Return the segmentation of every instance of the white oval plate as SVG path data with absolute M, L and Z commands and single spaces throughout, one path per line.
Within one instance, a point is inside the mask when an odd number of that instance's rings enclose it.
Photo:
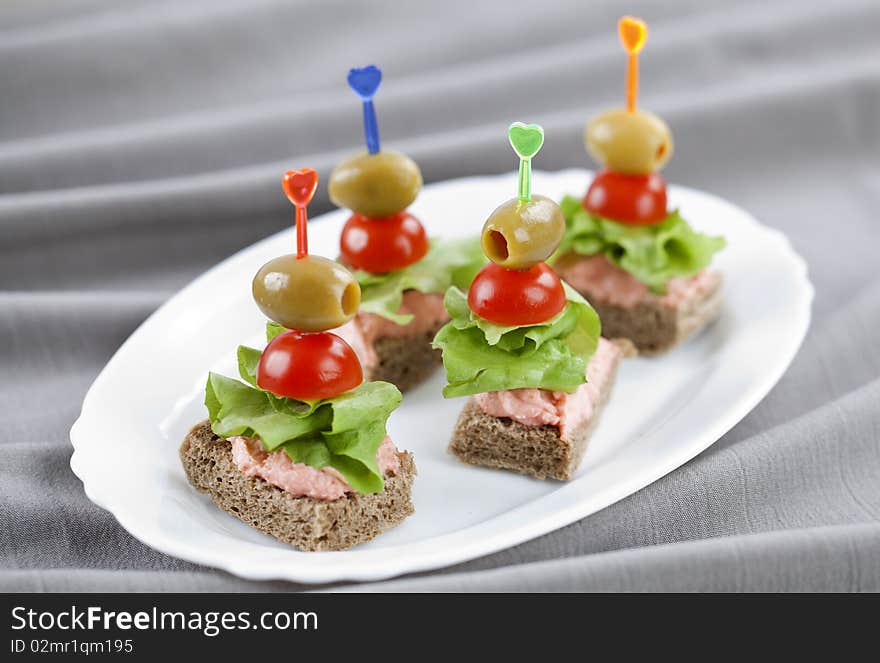
M 763 226 L 744 211 L 710 194 L 671 186 L 670 199 L 698 229 L 727 237 L 728 245 L 713 265 L 724 274 L 726 304 L 720 321 L 662 358 L 626 360 L 576 479 L 566 483 L 533 480 L 516 474 L 461 465 L 445 450 L 463 399 L 442 399 L 443 371 L 410 393 L 390 419 L 389 431 L 398 446 L 414 452 L 419 472 L 412 495 L 417 512 L 401 525 L 367 544 L 345 552 L 303 553 L 292 549 L 226 515 L 187 483 L 176 450 L 190 426 L 205 418 L 203 387 L 209 369 L 236 377 L 235 350 L 241 342 L 261 347 L 265 320 L 251 300 L 251 277 L 267 259 L 294 250 L 293 228 L 256 243 L 208 271 L 163 305 L 125 342 L 91 386 L 70 436 L 75 450 L 70 464 L 93 502 L 110 511 L 133 536 L 159 551 L 251 579 L 281 579 L 312 583 L 345 580 L 374 580 L 453 564 L 501 550 L 579 520 L 644 487 L 705 450 L 748 413 L 776 383 L 792 360 L 808 328 L 813 291 L 804 262 L 781 233 Z M 490 210 L 516 192 L 516 174 L 449 181 L 426 187 L 412 208 L 433 236 L 462 236 L 477 233 Z M 553 197 L 584 192 L 590 172 L 571 170 L 553 173 L 534 172 L 534 191 Z M 347 214 L 338 210 L 309 223 L 312 252 L 335 257 L 340 228 Z

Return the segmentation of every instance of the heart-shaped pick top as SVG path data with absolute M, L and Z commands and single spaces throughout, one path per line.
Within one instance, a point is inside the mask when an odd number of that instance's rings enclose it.
M 352 68 L 349 72 L 347 79 L 350 87 L 362 100 L 372 99 L 381 82 L 382 76 L 381 70 L 376 65 L 369 65 L 362 68 Z
M 317 187 L 318 179 L 318 174 L 314 169 L 308 168 L 304 168 L 299 170 L 291 170 L 286 172 L 282 179 L 283 190 L 290 201 L 298 207 L 305 207 L 311 200 Z
M 520 122 L 516 122 L 510 125 L 508 132 L 509 138 L 511 145 L 518 155 L 523 159 L 529 159 L 535 155 L 542 147 L 544 140 L 544 132 L 542 126 L 535 124 L 525 124 Z
M 622 43 L 627 52 L 631 54 L 636 54 L 640 52 L 644 46 L 647 36 L 647 24 L 641 19 L 630 16 L 624 16 L 619 21 L 618 26 L 619 36 Z

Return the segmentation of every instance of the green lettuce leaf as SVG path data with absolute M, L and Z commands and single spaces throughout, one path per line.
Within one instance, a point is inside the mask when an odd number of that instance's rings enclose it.
M 383 491 L 384 485 L 384 480 L 376 465 L 374 458 L 369 466 L 365 464 L 347 456 L 334 454 L 323 439 L 319 438 L 302 438 L 287 444 L 282 447 L 293 462 L 306 464 L 317 469 L 332 467 L 338 471 L 355 491 L 364 494 L 369 494 Z M 374 446 L 376 451 L 384 437 L 384 433 Z
M 316 468 L 332 467 L 339 471 L 353 489 L 362 493 L 373 493 L 383 490 L 384 480 L 376 462 L 376 454 L 386 434 L 387 417 L 401 402 L 401 394 L 394 385 L 383 382 L 368 382 L 334 398 L 308 402 L 276 396 L 256 387 L 256 368 L 261 353 L 257 350 L 241 346 L 238 351 L 239 373 L 248 384 L 213 373 L 208 374 L 205 401 L 213 431 L 220 437 L 240 435 L 259 438 L 269 452 L 281 447 L 294 462 L 301 462 Z
M 256 377 L 257 369 L 261 356 L 261 352 L 256 349 L 243 346 L 239 346 L 237 352 L 239 374 L 243 380 L 253 387 L 257 387 Z
M 277 323 L 270 321 L 268 321 L 266 325 L 266 337 L 267 343 L 271 342 L 275 337 L 284 332 L 288 331 L 288 329 Z
M 521 326 L 501 326 L 477 316 L 468 308 L 466 294 L 453 286 L 447 291 L 444 302 L 452 319 L 435 336 L 434 347 L 441 349 L 448 382 L 442 393 L 446 398 L 499 390 L 532 387 L 571 392 L 586 381 L 586 367 L 596 349 L 600 333 L 600 322 L 597 314 L 585 300 L 567 284 L 563 284 L 568 302 L 560 314 L 542 324 Z
M 714 254 L 726 245 L 724 238 L 705 235 L 694 231 L 675 209 L 661 223 L 645 226 L 632 226 L 619 223 L 587 212 L 577 198 L 568 195 L 559 203 L 566 219 L 566 232 L 555 257 L 571 251 L 584 255 L 604 254 L 611 262 L 626 271 L 656 294 L 663 294 L 670 278 L 692 276 L 708 266 Z
M 478 237 L 456 240 L 433 240 L 426 256 L 419 261 L 405 268 L 383 274 L 374 274 L 360 270 L 355 271 L 354 275 L 361 287 L 361 311 L 376 314 L 401 325 L 409 324 L 413 315 L 399 313 L 404 291 L 414 289 L 424 293 L 443 293 L 451 286 L 467 289 L 476 274 L 486 262 Z
M 267 449 L 271 451 L 287 441 L 329 428 L 332 421 L 332 407 L 315 408 L 310 412 L 301 411 L 294 405 L 286 410 L 274 401 L 279 398 L 236 380 L 210 372 L 206 387 L 206 401 L 213 430 L 218 436 L 225 437 L 240 435 L 260 438 Z

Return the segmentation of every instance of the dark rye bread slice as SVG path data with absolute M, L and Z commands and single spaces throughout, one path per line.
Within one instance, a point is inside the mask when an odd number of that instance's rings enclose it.
M 386 336 L 377 338 L 373 344 L 378 360 L 376 366 L 365 372 L 365 380 L 390 382 L 403 392 L 417 385 L 429 377 L 442 363 L 441 352 L 432 348 L 433 338 L 446 321 L 445 320 L 422 333 L 399 337 Z M 336 261 L 346 264 L 340 255 Z
M 722 307 L 721 276 L 710 271 L 711 287 L 700 296 L 687 299 L 674 307 L 663 303 L 660 298 L 631 307 L 623 307 L 604 302 L 600 298 L 583 292 L 597 312 L 601 320 L 603 337 L 611 338 L 620 337 L 630 339 L 642 355 L 652 355 L 662 353 L 677 345 L 719 317 Z
M 305 551 L 320 551 L 343 550 L 368 541 L 401 522 L 415 511 L 411 502 L 411 489 L 416 470 L 411 454 L 400 452 L 400 469 L 396 475 L 386 477 L 384 490 L 380 493 L 368 495 L 352 493 L 333 501 L 328 501 L 293 495 L 257 477 L 246 477 L 233 462 L 230 442 L 215 435 L 207 420 L 194 426 L 182 443 L 179 454 L 188 479 L 195 488 L 208 495 L 218 507 L 249 525 L 283 542 Z
M 366 379 L 374 381 L 386 381 L 394 384 L 402 391 L 412 388 L 426 379 L 442 364 L 441 351 L 433 349 L 431 344 L 435 335 L 443 325 L 445 320 L 422 333 L 401 337 L 384 336 L 375 340 L 374 347 L 378 360 L 377 365 L 368 371 Z
M 573 478 L 585 453 L 588 441 L 600 418 L 601 413 L 613 388 L 614 379 L 610 379 L 600 394 L 600 401 L 589 420 L 574 430 L 568 439 L 561 438 L 558 427 L 550 425 L 527 426 L 507 417 L 495 417 L 484 413 L 473 397 L 469 398 L 457 421 L 448 450 L 465 463 L 500 469 L 505 469 L 543 479 L 569 480 Z
M 601 296 L 588 290 L 579 290 L 581 294 L 589 301 L 601 319 L 602 335 L 608 338 L 627 338 L 634 344 L 641 355 L 655 355 L 666 351 L 688 338 L 719 317 L 722 307 L 721 276 L 714 272 L 709 272 L 711 283 L 707 291 L 699 296 L 684 300 L 677 306 L 670 306 L 657 297 L 631 307 L 624 307 L 604 301 Z

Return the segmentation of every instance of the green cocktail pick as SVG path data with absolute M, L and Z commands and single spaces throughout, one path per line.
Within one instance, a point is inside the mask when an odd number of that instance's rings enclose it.
M 544 130 L 539 124 L 526 124 L 519 122 L 515 122 L 509 126 L 508 134 L 510 143 L 513 148 L 520 158 L 519 175 L 519 186 L 518 199 L 525 202 L 531 201 L 531 159 L 542 147 L 544 140 Z

